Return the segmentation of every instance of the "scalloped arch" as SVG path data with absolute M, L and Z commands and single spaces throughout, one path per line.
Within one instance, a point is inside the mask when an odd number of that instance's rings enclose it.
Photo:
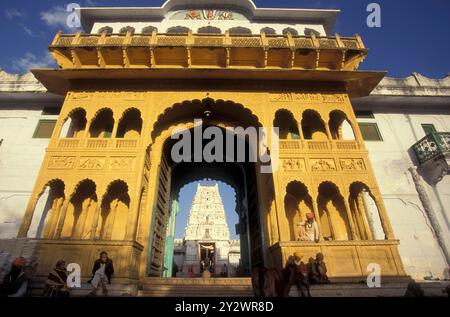
M 187 123 L 193 120 L 195 113 L 193 112 L 203 113 L 203 107 L 208 105 L 216 107 L 219 111 L 226 107 L 235 107 L 241 111 L 249 120 L 248 125 L 252 125 L 258 127 L 262 126 L 258 117 L 248 108 L 239 103 L 229 100 L 206 98 L 200 100 L 199 99 L 187 100 L 177 103 L 165 108 L 163 112 L 159 114 L 152 127 L 151 138 L 152 144 L 160 134 L 159 130 L 164 131 L 163 127 L 170 126 L 174 126 L 181 123 Z M 191 106 L 198 107 L 195 109 L 188 109 L 191 111 L 184 113 L 181 110 L 185 107 L 193 107 Z M 168 123 L 160 123 L 166 121 Z M 241 115 L 239 119 L 243 118 Z

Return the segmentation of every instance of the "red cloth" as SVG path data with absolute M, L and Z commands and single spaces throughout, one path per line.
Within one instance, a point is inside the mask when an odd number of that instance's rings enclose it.
M 26 260 L 24 257 L 19 257 L 15 259 L 13 263 L 14 266 L 19 267 L 21 268 L 25 266 L 27 261 Z

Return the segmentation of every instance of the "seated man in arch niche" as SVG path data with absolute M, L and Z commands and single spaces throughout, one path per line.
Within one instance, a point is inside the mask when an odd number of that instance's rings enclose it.
M 314 215 L 313 213 L 307 213 L 306 216 L 306 221 L 297 225 L 298 235 L 298 241 L 306 241 L 319 242 L 319 231 L 318 226 L 315 220 Z

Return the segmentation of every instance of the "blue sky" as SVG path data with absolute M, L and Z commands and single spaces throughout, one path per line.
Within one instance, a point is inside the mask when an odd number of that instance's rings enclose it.
M 362 69 L 387 70 L 391 77 L 404 77 L 413 72 L 418 72 L 433 78 L 441 78 L 450 72 L 450 39 L 449 35 L 450 17 L 450 0 L 322 0 L 318 1 L 296 0 L 255 0 L 257 7 L 337 8 L 342 10 L 334 31 L 344 35 L 360 34 L 370 51 L 369 56 L 361 66 Z M 64 8 L 69 2 L 77 2 L 83 6 L 160 6 L 164 1 L 146 0 L 84 0 L 80 1 L 42 0 L 22 0 L 16 1 L 2 0 L 0 10 L 0 27 L 4 44 L 0 52 L 0 67 L 11 73 L 25 73 L 27 68 L 51 65 L 51 60 L 47 53 L 47 48 L 56 32 L 64 28 L 65 15 Z M 366 10 L 367 4 L 373 2 L 380 3 L 382 10 L 382 28 L 369 29 L 365 22 L 368 14 Z
M 341 9 L 341 13 L 336 24 L 334 31 L 342 35 L 353 35 L 359 32 L 370 52 L 360 69 L 373 70 L 387 70 L 389 76 L 404 77 L 416 71 L 432 78 L 443 78 L 450 72 L 450 0 L 322 0 L 318 1 L 294 0 L 255 0 L 257 7 L 275 7 Z M 0 51 L 0 67 L 11 73 L 26 73 L 28 68 L 47 66 L 53 66 L 52 61 L 47 52 L 47 48 L 56 33 L 60 30 L 69 33 L 74 31 L 65 28 L 66 13 L 65 8 L 69 2 L 77 2 L 83 6 L 160 6 L 164 1 L 144 0 L 84 0 L 80 1 L 34 0 L 22 0 L 16 1 L 2 0 L 0 10 L 0 27 L 3 45 Z M 196 183 L 192 183 L 183 188 L 180 198 L 180 214 L 177 224 L 176 234 L 179 238 L 183 235 L 189 207 L 195 193 Z M 231 233 L 234 233 L 234 225 L 237 221 L 234 199 L 234 189 L 224 184 L 220 184 L 220 191 L 224 201 Z M 368 14 L 366 10 L 367 5 L 375 1 L 381 5 L 382 28 L 367 28 L 366 19 Z

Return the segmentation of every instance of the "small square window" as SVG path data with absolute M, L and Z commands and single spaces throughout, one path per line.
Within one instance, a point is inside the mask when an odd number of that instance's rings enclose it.
M 33 138 L 51 138 L 52 133 L 56 124 L 56 120 L 40 120 L 37 126 L 33 135 Z
M 59 115 L 61 110 L 61 108 L 59 107 L 44 107 L 42 111 L 41 115 Z
M 381 134 L 376 123 L 359 123 L 359 126 L 364 140 L 367 141 L 383 141 Z
M 374 115 L 372 111 L 364 111 L 360 110 L 362 111 L 355 111 L 355 114 L 356 118 L 365 119 L 373 119 L 374 117 Z

